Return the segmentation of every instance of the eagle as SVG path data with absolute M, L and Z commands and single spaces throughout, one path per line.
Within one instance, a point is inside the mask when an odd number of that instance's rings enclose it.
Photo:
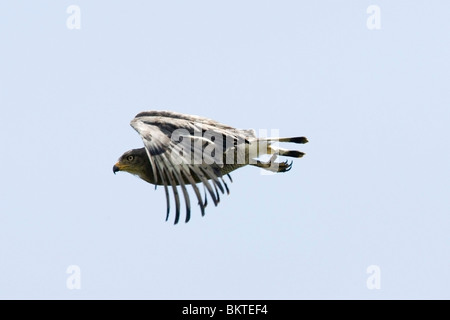
M 273 137 L 257 138 L 254 130 L 238 129 L 204 117 L 179 113 L 171 111 L 144 111 L 136 115 L 130 124 L 138 132 L 142 139 L 144 147 L 130 150 L 124 153 L 113 166 L 113 173 L 124 171 L 134 175 L 151 184 L 164 187 L 167 207 L 166 222 L 170 212 L 170 189 L 172 190 L 175 206 L 175 215 L 174 224 L 178 224 L 180 217 L 180 189 L 183 196 L 186 208 L 185 223 L 191 219 L 191 205 L 187 185 L 192 186 L 203 217 L 208 203 L 207 194 L 208 192 L 215 206 L 220 202 L 220 194 L 229 194 L 229 188 L 224 179 L 225 175 L 232 183 L 230 173 L 239 168 L 250 165 L 274 172 L 288 172 L 291 168 L 293 163 L 288 161 L 280 162 L 276 161 L 278 156 L 300 158 L 304 156 L 302 151 L 284 149 L 274 145 L 273 142 L 282 142 L 302 144 L 309 142 L 305 136 L 287 138 Z M 262 161 L 258 159 L 264 155 L 271 155 L 270 161 Z M 202 183 L 204 188 L 204 198 L 198 187 Z

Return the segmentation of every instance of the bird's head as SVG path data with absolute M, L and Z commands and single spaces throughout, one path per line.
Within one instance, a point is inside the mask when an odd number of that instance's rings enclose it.
M 126 152 L 119 158 L 117 163 L 113 166 L 113 170 L 114 174 L 119 171 L 124 171 L 138 176 L 145 180 L 143 176 L 148 171 L 146 170 L 149 165 L 149 160 L 144 147 L 139 149 L 133 149 Z

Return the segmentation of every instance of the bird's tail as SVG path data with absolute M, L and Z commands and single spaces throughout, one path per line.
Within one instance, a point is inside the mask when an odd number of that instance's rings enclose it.
M 286 149 L 270 144 L 272 142 L 284 142 L 291 143 L 304 144 L 308 142 L 308 141 L 306 137 L 300 137 L 280 138 L 276 138 L 272 137 L 272 138 L 268 137 L 270 138 L 263 138 L 259 140 L 262 141 L 266 140 L 265 141 L 269 142 L 267 149 L 269 155 L 270 154 L 277 154 L 283 156 L 298 158 L 299 158 L 303 157 L 305 153 L 302 152 L 297 150 L 292 150 Z
M 275 162 L 278 155 L 282 156 L 298 158 L 304 157 L 305 153 L 295 150 L 286 149 L 273 145 L 272 142 L 284 142 L 291 143 L 304 144 L 308 142 L 307 137 L 291 137 L 287 138 L 271 137 L 266 138 L 259 138 L 258 141 L 259 144 L 266 142 L 267 146 L 266 151 L 259 150 L 259 156 L 266 154 L 271 154 L 273 155 L 268 162 L 264 162 L 257 160 L 255 164 L 251 164 L 270 171 L 281 172 L 285 172 L 291 170 L 292 163 L 284 162 L 279 163 Z

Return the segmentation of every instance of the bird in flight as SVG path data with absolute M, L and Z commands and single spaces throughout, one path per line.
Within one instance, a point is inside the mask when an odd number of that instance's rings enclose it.
M 132 174 L 151 184 L 163 186 L 165 191 L 167 208 L 166 221 L 168 220 L 170 209 L 170 201 L 169 190 L 172 189 L 175 205 L 175 215 L 174 224 L 178 224 L 180 217 L 180 200 L 179 187 L 184 198 L 186 210 L 185 222 L 189 222 L 191 215 L 191 207 L 187 186 L 191 184 L 202 213 L 204 217 L 208 191 L 215 206 L 220 202 L 220 192 L 229 194 L 229 189 L 224 179 L 225 174 L 232 183 L 230 172 L 247 165 L 251 165 L 275 172 L 288 172 L 293 164 L 287 161 L 277 162 L 277 156 L 284 156 L 296 158 L 301 158 L 305 153 L 295 150 L 289 150 L 273 145 L 273 142 L 284 142 L 304 144 L 308 142 L 307 138 L 303 137 L 279 138 L 281 137 L 256 138 L 254 130 L 237 129 L 210 119 L 194 115 L 190 115 L 169 111 L 146 111 L 137 114 L 130 124 L 140 134 L 145 148 L 133 149 L 125 152 L 113 167 L 113 172 L 124 171 Z M 263 155 L 271 155 L 270 161 L 265 162 L 257 159 Z M 202 183 L 204 187 L 204 199 L 198 187 Z

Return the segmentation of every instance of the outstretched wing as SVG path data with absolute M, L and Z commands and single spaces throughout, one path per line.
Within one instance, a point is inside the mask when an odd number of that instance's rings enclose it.
M 223 154 L 228 148 L 255 138 L 253 131 L 249 130 L 239 130 L 234 128 L 203 117 L 188 115 L 167 111 L 149 111 L 140 113 L 131 121 L 131 125 L 141 136 L 150 161 L 155 179 L 155 184 L 163 185 L 166 194 L 167 208 L 166 220 L 168 219 L 170 208 L 169 188 L 172 187 L 175 203 L 175 224 L 179 222 L 180 212 L 180 198 L 178 190 L 179 185 L 184 196 L 186 208 L 186 222 L 189 222 L 191 209 L 189 195 L 186 188 L 187 184 L 191 184 L 198 201 L 203 216 L 207 202 L 205 193 L 205 201 L 204 201 L 196 183 L 201 182 L 208 191 L 216 207 L 220 200 L 218 188 L 222 193 L 230 192 L 222 176 L 221 169 L 223 165 Z

